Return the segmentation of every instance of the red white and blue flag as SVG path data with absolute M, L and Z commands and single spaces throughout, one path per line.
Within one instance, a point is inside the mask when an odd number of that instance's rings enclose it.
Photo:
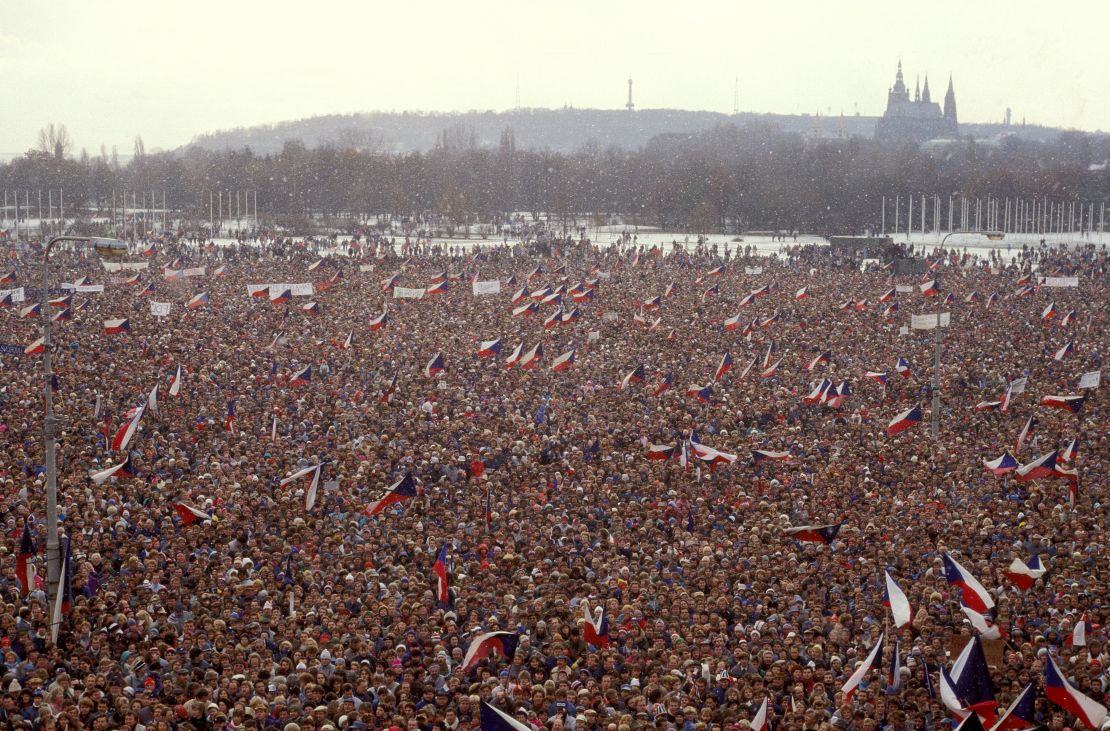
M 884 589 L 883 602 L 891 611 L 894 620 L 894 624 L 897 629 L 912 624 L 912 611 L 911 606 L 906 595 L 891 576 L 888 571 L 884 571 Z
M 888 424 L 886 431 L 888 436 L 892 436 L 906 430 L 918 423 L 922 420 L 922 413 L 919 406 L 915 405 L 899 414 Z
M 1049 303 L 1042 312 L 1041 317 L 1041 321 L 1046 321 L 1050 319 L 1055 316 L 1056 311 L 1054 303 Z
M 511 661 L 514 657 L 518 641 L 518 635 L 512 632 L 499 631 L 482 634 L 475 638 L 469 646 L 465 655 L 460 669 L 465 672 L 473 667 L 482 660 L 496 654 L 507 660 Z
M 315 504 L 322 468 L 322 464 L 317 464 L 302 469 L 285 478 L 280 481 L 279 485 L 283 487 L 298 480 L 308 478 L 308 484 L 304 491 L 305 501 L 304 503 L 306 512 L 310 511 Z
M 844 684 L 841 689 L 844 694 L 845 699 L 845 703 L 850 703 L 852 696 L 868 673 L 879 659 L 879 655 L 883 642 L 884 634 L 880 634 L 877 642 L 866 657 Z
M 750 724 L 750 728 L 754 731 L 769 731 L 768 710 L 768 701 L 766 695 Z
M 592 646 L 604 648 L 609 646 L 609 633 L 608 618 L 604 607 L 600 608 L 596 616 L 591 611 L 588 601 L 582 600 L 584 617 L 583 632 L 583 639 Z
M 375 332 L 381 330 L 387 322 L 387 311 L 383 310 L 381 314 L 375 318 L 371 319 L 368 324 L 369 330 Z
M 1066 344 L 1056 351 L 1053 357 L 1055 361 L 1062 361 L 1068 355 L 1074 352 L 1073 340 L 1066 343 Z
M 415 481 L 409 472 L 403 477 L 391 486 L 383 497 L 369 504 L 364 511 L 371 518 L 390 506 L 415 497 L 417 493 Z
M 947 553 L 943 553 L 943 561 L 946 581 L 950 585 L 955 586 L 961 589 L 961 604 L 983 615 L 995 606 L 994 602 L 986 588 L 968 571 Z
M 130 333 L 130 322 L 127 317 L 122 319 L 103 320 L 103 330 L 104 334 L 123 334 Z
M 17 577 L 20 583 L 20 595 L 25 596 L 30 592 L 33 581 L 33 572 L 29 563 L 37 552 L 30 528 L 29 522 L 25 518 L 17 560 L 16 569 Z
M 129 421 L 121 426 L 113 438 L 111 446 L 114 451 L 124 451 L 137 431 L 140 422 L 145 412 L 145 405 L 137 408 Z
M 730 354 L 727 351 L 722 357 L 714 373 L 713 381 L 717 382 L 732 368 L 733 362 Z
M 423 373 L 426 378 L 430 378 L 445 370 L 445 363 L 441 352 L 437 352 L 428 362 L 425 366 Z
M 138 476 L 138 472 L 132 467 L 130 455 L 128 455 L 124 461 L 116 465 L 100 471 L 90 473 L 90 477 L 96 485 L 101 485 L 111 478 L 133 478 Z
M 879 383 L 885 384 L 887 380 L 887 375 L 885 372 L 865 371 L 863 377 L 873 380 Z
M 807 364 L 806 369 L 812 371 L 819 363 L 828 363 L 831 359 L 831 351 L 824 351 L 816 356 Z
M 511 369 L 514 365 L 518 363 L 522 354 L 523 342 L 522 342 L 512 351 L 505 361 L 507 369 Z
M 990 731 L 1031 731 L 1041 726 L 1035 719 L 1035 691 L 1033 683 L 1028 683 L 1024 688 L 1014 699 L 999 718 L 996 724 L 992 727 Z
M 571 350 L 567 351 L 555 358 L 550 369 L 555 372 L 562 372 L 573 368 L 575 360 L 575 349 L 572 348 Z
M 1027 564 L 1019 558 L 1014 558 L 1004 573 L 1011 582 L 1022 592 L 1027 591 L 1035 585 L 1036 581 L 1044 576 L 1047 572 L 1039 555 L 1034 555 Z
M 673 386 L 673 377 L 671 373 L 667 373 L 664 377 L 655 387 L 651 393 L 652 397 L 658 397 L 668 390 Z
M 1008 451 L 994 460 L 989 461 L 983 460 L 984 467 L 995 475 L 1000 476 L 1017 469 L 1020 463 Z
M 518 365 L 523 369 L 533 369 L 538 365 L 542 358 L 543 352 L 542 343 L 537 343 L 532 349 L 519 357 Z
M 488 341 L 481 341 L 477 354 L 480 357 L 492 357 L 500 353 L 502 346 L 500 338 Z
M 271 304 L 281 304 L 290 302 L 292 298 L 292 294 L 291 289 L 287 288 L 281 289 L 271 289 L 269 293 L 269 300 Z
M 306 386 L 312 381 L 312 370 L 311 365 L 308 365 L 294 373 L 289 382 L 289 386 L 292 387 Z
M 450 595 L 448 579 L 447 560 L 447 544 L 443 544 L 438 553 L 433 568 L 433 573 L 437 576 L 436 587 L 436 594 L 437 600 L 440 604 L 445 606 L 450 604 Z
M 923 296 L 927 297 L 934 296 L 939 293 L 939 288 L 935 279 L 931 279 L 919 285 L 919 288 Z
M 186 305 L 187 309 L 197 309 L 205 307 L 209 304 L 209 295 L 205 292 L 196 295 L 191 298 Z
M 1030 415 L 1018 436 L 1015 443 L 1015 452 L 1020 453 L 1022 447 L 1029 436 L 1033 434 L 1035 427 L 1035 418 Z
M 798 290 L 795 294 L 795 300 L 801 300 L 810 297 L 810 288 L 807 286 Z
M 640 364 L 623 378 L 620 385 L 620 390 L 624 390 L 634 383 L 643 383 L 645 378 L 645 372 L 643 364 Z
M 1074 413 L 1078 413 L 1081 409 L 1085 400 L 1085 396 L 1079 395 L 1050 395 L 1042 398 L 1041 405 L 1064 410 Z
M 1107 708 L 1092 698 L 1088 697 L 1070 684 L 1053 659 L 1050 652 L 1046 657 L 1044 688 L 1045 695 L 1051 702 L 1070 713 L 1092 730 L 1100 728 L 1107 718 Z
M 1077 314 L 1075 310 L 1071 310 L 1063 316 L 1061 320 L 1060 327 L 1065 328 L 1069 327 L 1074 321 Z
M 904 378 L 908 378 L 913 374 L 908 363 L 904 358 L 899 357 L 896 362 L 895 371 Z
M 806 525 L 786 528 L 784 531 L 785 535 L 801 542 L 813 542 L 830 545 L 834 542 L 842 526 L 842 522 L 837 524 L 815 525 Z

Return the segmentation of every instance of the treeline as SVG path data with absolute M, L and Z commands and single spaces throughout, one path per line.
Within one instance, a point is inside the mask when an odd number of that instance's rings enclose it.
M 391 214 L 405 216 L 435 214 L 457 224 L 501 221 L 512 211 L 546 211 L 556 216 L 589 215 L 600 221 L 620 217 L 624 222 L 709 233 L 739 226 L 745 229 L 797 229 L 819 233 L 855 232 L 878 227 L 882 197 L 914 195 L 1045 198 L 1066 201 L 1110 201 L 1110 172 L 1096 169 L 1110 157 L 1110 137 L 1068 132 L 1045 144 L 1010 137 L 989 145 L 968 140 L 944 146 L 893 144 L 866 139 L 812 140 L 770 126 L 726 126 L 697 134 L 663 135 L 636 151 L 586 146 L 570 154 L 516 148 L 510 128 L 494 148 L 479 148 L 460 135 L 444 134 L 435 150 L 393 155 L 340 144 L 310 149 L 295 141 L 286 142 L 279 154 L 260 156 L 248 149 L 213 152 L 193 148 L 183 153 L 146 154 L 137 143 L 135 156 L 124 165 L 108 154 L 71 156 L 56 143 L 0 166 L 0 188 L 11 191 L 64 189 L 68 215 L 78 209 L 106 211 L 122 191 L 165 192 L 168 207 L 207 222 L 212 191 L 255 191 L 262 217 L 294 219 L 317 215 Z

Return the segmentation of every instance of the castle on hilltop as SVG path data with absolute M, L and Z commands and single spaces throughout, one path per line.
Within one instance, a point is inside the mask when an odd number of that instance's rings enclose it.
M 877 123 L 875 136 L 879 139 L 915 141 L 920 142 L 940 138 L 954 138 L 958 136 L 958 127 L 955 98 L 951 76 L 942 109 L 940 105 L 932 101 L 927 74 L 922 89 L 918 81 L 912 100 L 904 81 L 902 66 L 899 60 L 895 83 L 889 90 L 886 111 Z

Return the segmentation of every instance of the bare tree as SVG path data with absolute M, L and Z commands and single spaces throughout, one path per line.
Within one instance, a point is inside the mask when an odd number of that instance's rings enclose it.
M 49 125 L 40 129 L 38 133 L 37 144 L 37 150 L 42 153 L 53 156 L 58 160 L 64 159 L 72 146 L 72 142 L 68 134 L 68 130 L 64 124 L 57 125 L 50 123 Z

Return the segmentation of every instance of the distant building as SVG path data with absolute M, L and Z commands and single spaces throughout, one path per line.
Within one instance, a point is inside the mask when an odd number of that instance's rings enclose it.
M 892 140 L 903 140 L 920 142 L 940 138 L 954 138 L 958 136 L 958 127 L 955 98 L 951 77 L 944 100 L 943 112 L 940 105 L 931 100 L 928 78 L 926 75 L 923 90 L 917 85 L 912 100 L 904 81 L 902 66 L 899 62 L 894 86 L 889 89 L 887 109 L 877 123 L 875 136 L 879 139 Z

